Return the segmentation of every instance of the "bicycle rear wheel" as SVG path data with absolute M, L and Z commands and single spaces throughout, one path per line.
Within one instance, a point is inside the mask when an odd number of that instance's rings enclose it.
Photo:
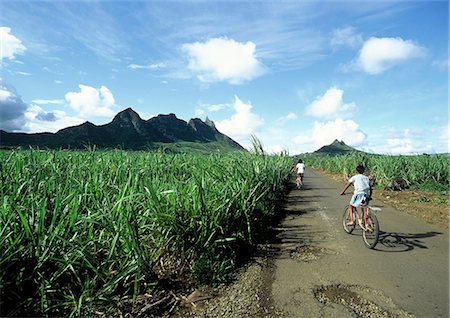
M 350 222 L 348 210 L 349 209 L 349 205 L 347 205 L 344 210 L 344 212 L 342 218 L 342 224 L 345 232 L 349 234 L 351 234 L 355 228 L 355 220 L 353 221 L 353 225 L 348 225 L 346 224 Z
M 369 213 L 366 217 L 365 231 L 364 229 L 363 232 L 363 240 L 367 248 L 372 249 L 377 245 L 379 237 L 379 223 L 375 215 L 371 213 Z

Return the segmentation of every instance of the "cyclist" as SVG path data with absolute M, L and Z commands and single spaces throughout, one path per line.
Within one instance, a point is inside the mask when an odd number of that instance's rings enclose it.
M 297 189 L 300 189 L 303 184 L 303 179 L 305 171 L 305 165 L 301 159 L 299 159 L 294 169 L 294 172 L 295 170 L 297 175 L 296 178 L 296 185 Z
M 349 217 L 350 222 L 346 225 L 353 226 L 354 224 L 353 213 L 359 205 L 363 207 L 367 206 L 370 198 L 371 193 L 371 189 L 370 182 L 368 177 L 364 175 L 365 169 L 363 165 L 357 165 L 356 170 L 357 174 L 353 176 L 349 179 L 347 184 L 344 189 L 339 195 L 344 195 L 346 190 L 353 184 L 354 186 L 354 192 L 349 204 L 349 211 L 348 209 Z M 359 217 L 358 222 L 363 229 L 364 225 L 363 217 L 356 214 Z M 365 208 L 363 208 L 364 214 L 365 212 Z

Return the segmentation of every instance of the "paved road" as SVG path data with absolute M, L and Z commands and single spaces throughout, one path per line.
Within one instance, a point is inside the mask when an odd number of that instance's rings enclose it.
M 287 216 L 276 230 L 276 240 L 272 245 L 273 256 L 268 259 L 269 265 L 266 270 L 266 292 L 270 305 L 266 304 L 267 316 L 308 317 L 449 317 L 449 232 L 372 200 L 372 206 L 379 206 L 383 209 L 378 215 L 382 232 L 381 241 L 373 250 L 367 249 L 363 244 L 360 230 L 355 230 L 352 236 L 344 232 L 341 225 L 341 216 L 350 196 L 339 196 L 342 185 L 309 169 L 305 179 L 304 189 L 290 191 L 285 208 Z

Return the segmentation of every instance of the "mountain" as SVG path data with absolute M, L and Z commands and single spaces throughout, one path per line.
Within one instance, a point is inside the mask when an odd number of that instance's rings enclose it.
M 329 145 L 324 146 L 317 150 L 312 153 L 321 155 L 325 154 L 326 155 L 340 155 L 347 154 L 353 152 L 361 152 L 352 147 L 347 145 L 342 141 L 336 139 Z
M 17 133 L 12 133 L 0 130 L 0 147 L 32 147 L 59 149 L 84 149 L 89 146 L 95 146 L 99 148 L 117 148 L 134 150 L 153 149 L 162 147 L 167 148 L 173 148 L 174 144 L 180 143 L 187 149 L 191 144 L 195 149 L 200 142 L 202 150 L 209 147 L 231 150 L 245 150 L 242 146 L 227 136 L 219 132 L 212 121 L 207 118 L 204 122 L 199 118 L 192 119 L 187 122 L 177 118 L 175 114 L 159 115 L 148 120 L 143 120 L 132 108 L 127 108 L 116 115 L 110 123 L 98 126 L 88 122 L 75 126 L 62 129 L 55 133 L 39 133 L 35 134 Z

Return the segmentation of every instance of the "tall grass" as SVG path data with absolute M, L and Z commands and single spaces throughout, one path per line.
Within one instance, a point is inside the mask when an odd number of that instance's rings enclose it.
M 68 316 L 90 315 L 99 302 L 107 302 L 121 295 L 135 296 L 158 285 L 161 280 L 178 278 L 184 276 L 191 277 L 201 282 L 220 282 L 226 279 L 235 263 L 237 249 L 252 244 L 256 235 L 271 221 L 289 175 L 291 160 L 286 156 L 269 156 L 245 154 L 209 155 L 146 153 L 131 153 L 123 151 L 92 151 L 84 152 L 62 151 L 2 151 L 0 155 L 0 263 L 1 315 Z
M 309 166 L 327 170 L 334 173 L 341 174 L 346 178 L 355 173 L 355 167 L 359 164 L 363 164 L 366 168 L 376 179 L 378 184 L 384 186 L 396 178 L 403 178 L 409 181 L 411 184 L 418 185 L 429 183 L 443 184 L 448 186 L 449 182 L 449 170 L 450 158 L 446 155 L 427 155 L 405 156 L 394 156 L 376 155 L 355 153 L 350 155 L 330 156 L 324 156 L 310 155 L 304 157 L 306 162 Z

